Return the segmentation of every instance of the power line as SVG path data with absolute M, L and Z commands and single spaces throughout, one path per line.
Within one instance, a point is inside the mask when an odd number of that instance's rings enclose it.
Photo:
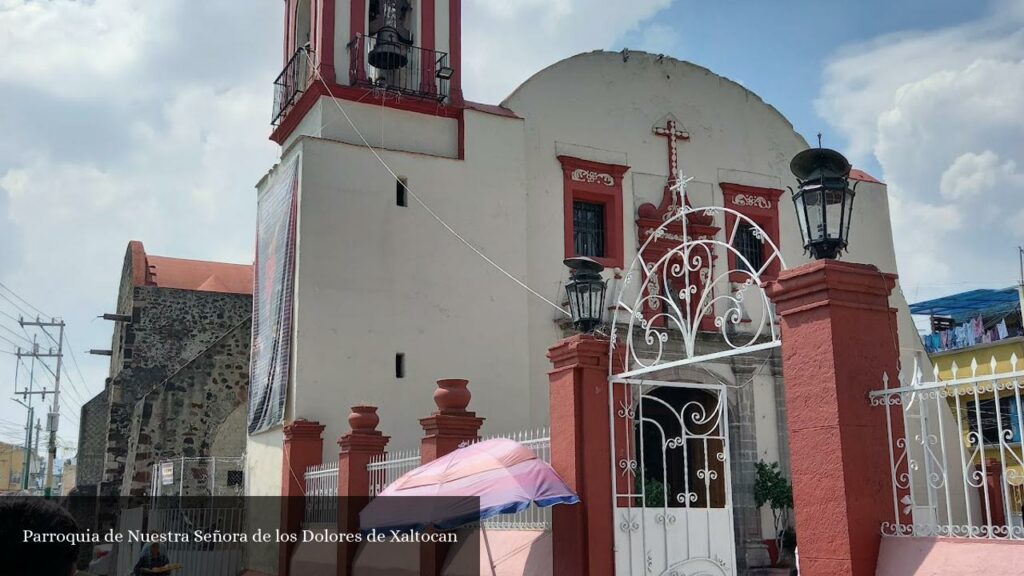
M 16 298 L 31 308 L 37 313 L 43 316 L 52 317 L 41 310 L 32 304 L 12 290 L 1 282 L 0 283 L 0 288 L 2 288 L 11 294 Z

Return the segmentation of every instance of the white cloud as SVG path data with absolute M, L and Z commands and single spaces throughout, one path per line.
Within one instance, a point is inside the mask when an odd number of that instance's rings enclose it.
M 499 102 L 535 72 L 561 59 L 581 52 L 609 47 L 626 33 L 636 28 L 656 13 L 670 5 L 673 0 L 637 0 L 630 2 L 609 2 L 601 0 L 520 0 L 499 2 L 492 0 L 467 0 L 463 6 L 463 66 L 465 73 L 464 89 L 468 98 L 485 102 Z
M 857 165 L 873 155 L 881 167 L 889 187 L 897 257 L 904 288 L 928 287 L 907 295 L 924 298 L 980 286 L 1003 287 L 1014 280 L 1015 244 L 1020 235 L 1019 207 L 1024 196 L 1024 177 L 1018 169 L 1024 161 L 1024 49 L 1024 11 L 1008 3 L 997 3 L 985 19 L 935 31 L 888 35 L 860 45 L 843 49 L 827 64 L 817 110 L 848 138 L 850 159 Z
M 84 349 L 109 347 L 110 325 L 92 319 L 114 306 L 124 250 L 130 239 L 142 240 L 151 253 L 179 257 L 252 262 L 255 220 L 255 183 L 275 161 L 278 148 L 268 140 L 273 79 L 279 70 L 282 4 L 271 0 L 254 1 L 241 11 L 236 0 L 210 0 L 200 3 L 171 0 L 132 0 L 52 1 L 0 0 L 0 81 L 0 90 L 10 96 L 0 113 L 0 245 L 0 280 L 44 310 L 65 317 L 91 393 L 100 390 L 108 367 L 103 358 L 84 355 Z M 25 415 L 11 403 L 0 402 L 0 420 L 17 421 Z M 6 355 L 0 357 L 0 374 L 13 373 Z M 10 304 L 0 300 L 0 311 L 17 314 Z M 76 405 L 64 417 L 71 429 Z M 75 438 L 77 430 L 61 430 L 61 437 Z

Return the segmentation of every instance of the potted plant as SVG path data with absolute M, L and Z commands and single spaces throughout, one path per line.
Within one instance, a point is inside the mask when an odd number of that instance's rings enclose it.
M 756 465 L 756 476 L 754 490 L 755 501 L 758 508 L 768 506 L 772 513 L 776 555 L 774 566 L 778 568 L 785 568 L 791 566 L 793 562 L 796 543 L 795 531 L 789 526 L 789 513 L 793 506 L 792 484 L 784 477 L 777 462 L 767 463 L 760 460 Z M 791 572 L 787 569 L 777 573 L 787 575 Z

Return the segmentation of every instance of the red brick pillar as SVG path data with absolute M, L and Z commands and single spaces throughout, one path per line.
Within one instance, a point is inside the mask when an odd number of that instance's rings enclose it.
M 485 419 L 467 410 L 471 397 L 467 379 L 443 379 L 438 381 L 433 396 L 437 410 L 428 417 L 419 420 L 425 434 L 421 442 L 421 464 L 429 463 L 458 449 L 462 443 L 479 439 L 479 431 Z M 449 546 L 444 544 L 428 544 L 421 545 L 420 567 L 422 576 L 436 576 L 440 574 Z
M 885 412 L 870 404 L 867 393 L 880 387 L 883 373 L 896 374 L 899 356 L 896 315 L 888 300 L 896 278 L 868 265 L 821 260 L 782 273 L 767 289 L 782 319 L 781 337 L 796 519 L 801 576 L 874 576 L 878 559 L 881 523 L 892 519 L 891 490 Z
M 322 463 L 323 444 L 322 433 L 325 427 L 317 422 L 301 419 L 285 425 L 283 431 L 284 435 L 282 469 L 281 532 L 296 533 L 300 531 L 304 513 L 305 472 L 308 467 Z M 290 559 L 295 543 L 282 542 L 279 546 L 279 563 L 278 576 L 289 576 Z
M 348 421 L 351 431 L 339 438 L 338 443 L 340 447 L 338 483 L 338 531 L 342 533 L 356 533 L 359 529 L 359 514 L 369 500 L 372 479 L 367 467 L 373 457 L 383 455 L 390 438 L 377 430 L 379 419 L 376 406 L 353 406 Z M 340 543 L 338 549 L 338 575 L 345 576 L 352 574 L 352 567 L 358 547 L 356 543 Z
M 611 470 L 612 462 L 609 417 L 609 340 L 589 335 L 577 335 L 564 339 L 549 349 L 548 356 L 554 368 L 549 372 L 550 392 L 551 452 L 552 466 L 581 499 L 580 504 L 572 506 L 556 506 L 552 509 L 553 573 L 561 575 L 613 574 L 614 548 Z

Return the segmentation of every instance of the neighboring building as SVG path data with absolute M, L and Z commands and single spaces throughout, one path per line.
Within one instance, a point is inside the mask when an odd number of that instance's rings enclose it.
M 809 145 L 777 110 L 741 85 L 694 64 L 641 52 L 592 52 L 565 59 L 537 72 L 498 106 L 468 102 L 461 96 L 462 50 L 459 0 L 437 0 L 423 10 L 400 11 L 416 45 L 403 57 L 392 56 L 372 38 L 380 1 L 287 1 L 285 70 L 278 83 L 273 140 L 282 145 L 280 162 L 258 183 L 259 217 L 253 365 L 247 458 L 250 494 L 281 494 L 282 422 L 303 418 L 324 423 L 324 459 L 337 458 L 336 438 L 346 431 L 348 407 L 362 402 L 379 405 L 382 430 L 392 437 L 390 449 L 413 448 L 422 434 L 417 421 L 439 377 L 469 378 L 474 408 L 487 418 L 485 433 L 505 433 L 548 423 L 548 349 L 568 332 L 564 316 L 522 288 L 468 248 L 419 204 L 417 198 L 488 258 L 556 304 L 563 303 L 564 257 L 586 255 L 605 263 L 611 300 L 639 246 L 678 202 L 666 187 L 679 169 L 690 178 L 685 200 L 693 206 L 724 206 L 756 222 L 779 247 L 790 268 L 808 261 L 786 188 L 797 186 L 788 163 Z M 749 357 L 722 360 L 672 374 L 691 383 L 729 382 L 732 488 L 740 565 L 756 562 L 772 529 L 768 513 L 755 509 L 752 489 L 757 460 L 778 461 L 789 470 L 780 362 L 775 354 L 764 363 Z M 850 176 L 858 183 L 849 259 L 896 273 L 886 185 L 856 169 Z M 734 230 L 735 218 L 705 221 L 697 216 L 693 228 L 764 264 L 769 247 L 750 226 Z M 910 365 L 917 336 L 900 290 L 890 300 L 898 312 L 900 342 Z M 704 320 L 697 346 L 714 351 L 726 346 L 712 316 L 726 313 L 724 305 Z M 723 251 L 715 255 L 709 279 L 738 265 Z M 715 289 L 730 295 L 743 288 L 741 278 L 717 279 Z M 501 73 L 500 61 L 479 63 Z M 746 332 L 746 318 L 733 329 Z
M 77 477 L 77 462 L 74 460 L 67 460 L 62 469 L 60 494 L 63 496 L 67 496 L 76 487 Z
M 25 459 L 24 445 L 16 445 L 5 443 L 0 443 L 0 494 L 22 490 Z M 39 473 L 40 460 L 34 454 L 30 459 L 29 475 L 30 481 Z M 31 481 L 29 486 L 33 486 Z
M 153 464 L 162 458 L 207 457 L 215 452 L 240 457 L 245 447 L 243 428 L 249 373 L 248 363 L 251 319 L 252 266 L 180 259 L 148 255 L 139 241 L 128 244 L 115 312 L 103 316 L 115 322 L 111 350 L 99 351 L 111 357 L 110 373 L 104 390 L 82 407 L 77 486 L 87 492 L 98 481 L 103 494 L 139 495 L 149 491 Z
M 978 483 L 977 497 L 981 503 L 974 502 L 974 517 L 986 518 L 984 498 L 989 498 L 993 524 L 1015 527 L 1024 535 L 1024 453 L 1022 441 L 1024 426 L 1024 394 L 1018 390 L 1024 366 L 1024 327 L 1022 323 L 1020 291 L 1017 287 L 1001 289 L 978 289 L 913 304 L 909 307 L 914 315 L 928 315 L 931 330 L 922 335 L 932 363 L 934 380 L 943 382 L 958 381 L 949 386 L 944 397 L 959 429 L 966 466 L 990 478 L 986 492 Z

